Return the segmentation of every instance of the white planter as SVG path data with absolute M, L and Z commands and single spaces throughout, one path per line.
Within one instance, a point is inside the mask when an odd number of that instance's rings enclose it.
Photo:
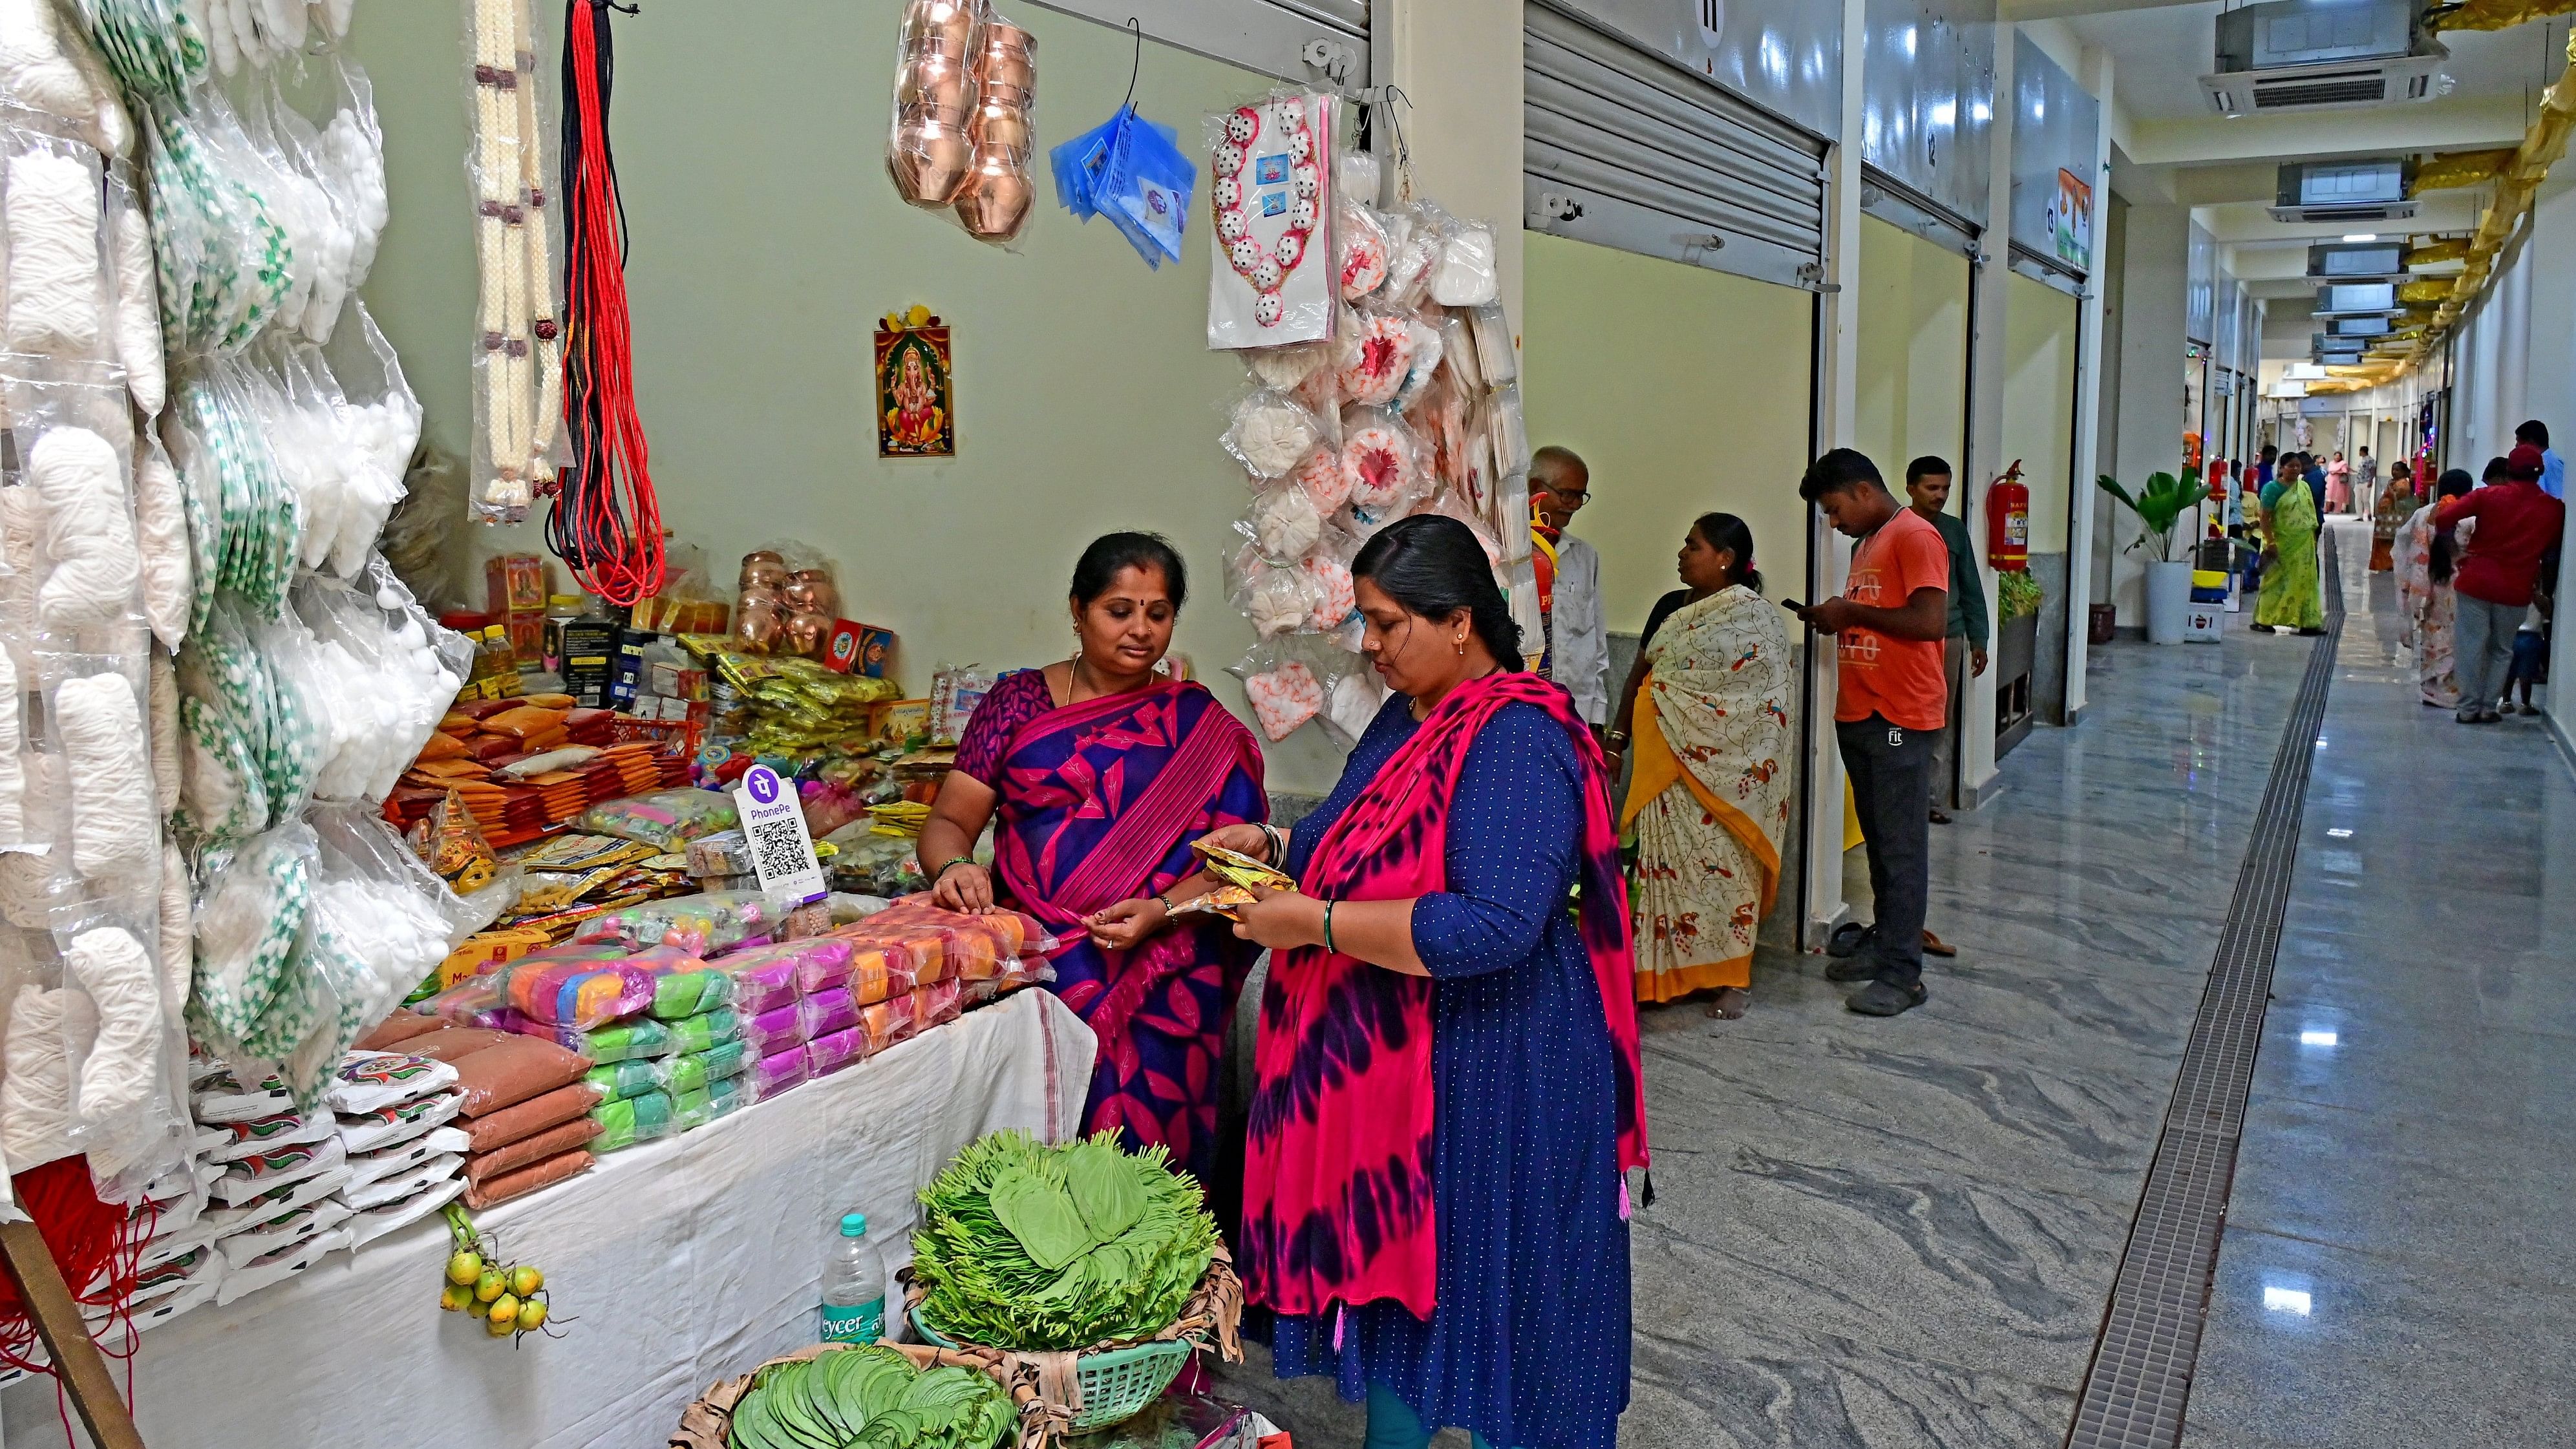
M 2181 643 L 2185 637 L 2193 566 L 2189 560 L 2151 561 L 2145 565 L 2145 609 L 2148 640 L 2153 644 L 2166 645 Z

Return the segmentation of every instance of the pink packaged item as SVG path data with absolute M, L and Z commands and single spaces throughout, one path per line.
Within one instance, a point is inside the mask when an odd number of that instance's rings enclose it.
M 725 958 L 720 966 L 736 973 L 738 983 L 745 969 L 766 978 L 782 965 L 788 968 L 788 977 L 798 995 L 811 995 L 848 985 L 856 946 L 851 940 L 832 936 L 818 936 L 747 950 Z
M 802 1037 L 809 1042 L 824 1036 L 850 1029 L 859 1024 L 859 1009 L 848 990 L 837 989 L 806 997 L 799 1003 L 798 1012 Z
M 799 994 L 796 983 L 797 961 L 792 958 L 771 959 L 764 950 L 721 961 L 716 968 L 732 975 L 735 985 L 734 1008 L 747 1019 L 781 1008 L 791 1008 Z
M 854 1027 L 811 1040 L 803 1047 L 808 1077 L 820 1077 L 837 1071 L 864 1058 L 868 1053 L 869 1047 L 866 1032 Z
M 806 1040 L 799 1005 L 792 1003 L 755 1016 L 741 1019 L 741 1035 L 749 1052 L 762 1057 L 792 1051 Z
M 761 1058 L 755 1063 L 748 1074 L 753 1101 L 762 1101 L 804 1083 L 810 1076 L 803 1044 Z
M 916 1031 L 956 1020 L 963 1012 L 963 983 L 954 979 L 919 988 L 914 992 Z

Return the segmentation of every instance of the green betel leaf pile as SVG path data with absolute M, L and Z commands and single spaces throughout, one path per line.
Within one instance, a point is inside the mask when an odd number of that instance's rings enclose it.
M 1081 1349 L 1112 1340 L 1150 1337 L 1174 1323 L 1210 1265 L 1218 1238 L 1197 1182 L 1173 1169 L 1160 1145 L 1134 1157 L 1119 1151 L 1112 1133 L 1050 1149 L 1025 1133 L 1003 1131 L 974 1142 L 921 1194 L 926 1224 L 915 1236 L 914 1276 L 926 1292 L 921 1315 L 935 1330 L 954 1341 L 1024 1351 Z
M 807 1360 L 775 1364 L 761 1370 L 733 1411 L 729 1435 L 733 1449 L 993 1449 L 1014 1429 L 1018 1418 L 1008 1393 L 987 1375 L 950 1365 L 921 1371 L 894 1349 L 872 1345 L 834 1349 Z

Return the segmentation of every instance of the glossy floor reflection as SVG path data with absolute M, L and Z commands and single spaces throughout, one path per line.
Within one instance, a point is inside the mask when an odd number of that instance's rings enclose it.
M 2576 1439 L 2563 1410 L 2576 1388 L 2564 1345 L 2576 1319 L 2576 1260 L 2568 1256 L 2568 1203 L 2576 1194 L 2576 945 L 2576 787 L 2536 718 L 2468 728 L 2419 703 L 2385 574 L 2347 595 L 2350 615 L 2305 813 L 2301 851 L 2190 1416 L 2192 1446 L 2562 1444 Z

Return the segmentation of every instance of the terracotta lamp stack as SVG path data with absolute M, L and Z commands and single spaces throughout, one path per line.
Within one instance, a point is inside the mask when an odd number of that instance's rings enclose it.
M 984 0 L 909 0 L 904 17 L 888 163 L 899 192 L 912 204 L 926 208 L 952 207 L 970 234 L 987 241 L 1009 241 L 1025 224 L 1034 196 L 1026 165 L 1033 146 L 1030 112 L 1034 89 L 1034 41 L 1028 32 L 992 16 Z

